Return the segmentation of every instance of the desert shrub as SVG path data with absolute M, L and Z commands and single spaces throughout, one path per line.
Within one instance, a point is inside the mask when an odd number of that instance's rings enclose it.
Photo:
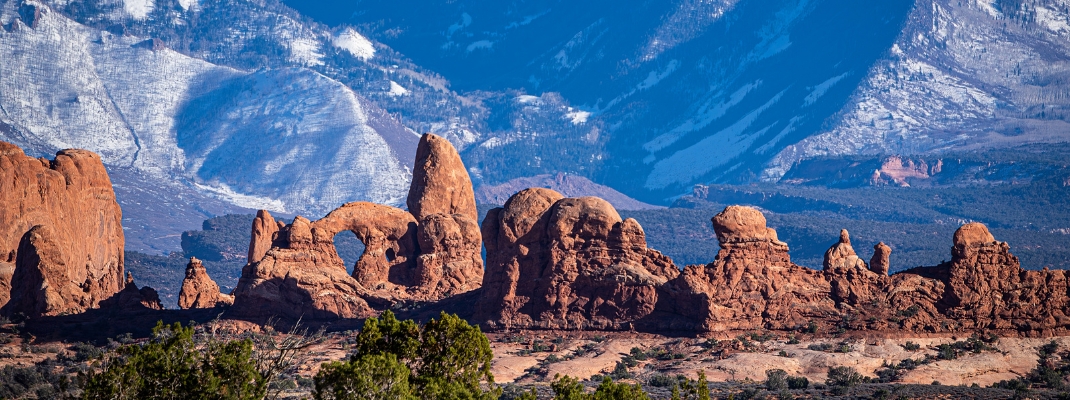
M 682 375 L 678 377 L 678 384 L 672 388 L 672 400 L 710 400 L 710 395 L 709 386 L 704 371 L 699 371 L 697 380 L 691 380 L 684 377 Z
M 827 375 L 826 384 L 833 390 L 834 394 L 841 395 L 845 393 L 847 389 L 865 381 L 865 377 L 858 372 L 855 368 L 844 366 L 830 367 Z
M 168 327 L 159 321 L 153 330 L 152 339 L 146 343 L 121 346 L 116 352 L 105 357 L 100 367 L 100 371 L 90 370 L 85 378 L 84 398 L 91 399 L 213 398 L 218 399 L 260 399 L 266 395 L 268 379 L 259 372 L 254 358 L 252 341 L 247 339 L 223 342 L 211 341 L 199 348 L 194 344 L 192 327 L 183 327 L 178 322 Z
M 526 391 L 520 386 L 515 384 L 509 384 L 504 387 L 499 400 L 537 400 L 536 392 L 534 388 Z
M 906 343 L 902 345 L 903 348 L 908 351 L 916 351 L 920 349 L 920 344 L 915 343 L 911 341 L 907 341 Z
M 809 386 L 809 380 L 805 377 L 798 377 L 790 376 L 786 378 L 786 383 L 789 389 L 807 389 Z
M 788 389 L 787 382 L 788 373 L 782 369 L 771 369 L 765 371 L 767 378 L 765 385 L 766 389 L 770 391 L 776 392 Z
M 42 362 L 26 367 L 19 367 L 10 365 L 0 368 L 0 398 L 6 399 L 25 398 L 33 396 L 37 398 L 57 398 L 69 396 L 74 386 L 69 377 L 65 374 L 57 372 L 58 366 L 55 359 L 47 359 Z
M 653 375 L 647 380 L 647 384 L 653 387 L 672 387 L 677 384 L 677 378 L 664 374 L 657 373 Z
M 807 349 L 813 351 L 820 351 L 827 352 L 832 350 L 836 347 L 829 343 L 817 343 L 813 344 L 807 345 Z

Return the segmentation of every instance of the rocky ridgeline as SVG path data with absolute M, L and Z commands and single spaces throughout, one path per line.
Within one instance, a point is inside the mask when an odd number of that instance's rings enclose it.
M 489 329 L 631 330 L 693 332 L 768 330 L 832 332 L 854 330 L 889 336 L 923 333 L 996 332 L 1038 336 L 1070 333 L 1067 271 L 1024 271 L 1017 258 L 980 223 L 965 224 L 954 235 L 950 262 L 888 274 L 892 249 L 880 242 L 867 263 L 853 248 L 847 230 L 826 253 L 822 271 L 792 264 L 786 243 L 780 241 L 758 209 L 731 205 L 711 219 L 721 247 L 713 263 L 678 268 L 669 257 L 647 247 L 644 231 L 635 219 L 622 219 L 612 205 L 596 197 L 567 198 L 550 189 L 525 189 L 510 197 L 503 207 L 490 210 L 479 227 L 471 183 L 456 150 L 444 139 L 428 134 L 420 139 L 407 210 L 365 202 L 347 203 L 316 222 L 299 216 L 287 225 L 261 210 L 253 222 L 247 263 L 232 295 L 222 294 L 197 259 L 190 259 L 179 300 L 182 308 L 230 307 L 226 315 L 243 318 L 286 317 L 324 320 L 373 316 L 399 303 L 420 303 L 432 308 L 461 300 L 469 318 Z M 89 151 L 63 150 L 53 160 L 28 158 L 19 148 L 0 143 L 0 313 L 33 317 L 78 313 L 96 307 L 162 309 L 153 288 L 138 288 L 123 269 L 121 213 L 100 158 Z M 366 246 L 351 275 L 332 244 L 335 234 L 352 231 Z M 485 239 L 487 254 L 486 275 L 480 253 Z
M 159 301 L 153 289 L 139 290 L 130 279 L 124 280 L 123 261 L 124 236 L 121 224 L 122 214 L 107 173 L 98 154 L 83 150 L 62 150 L 51 160 L 26 156 L 22 150 L 11 144 L 0 141 L 0 306 L 0 312 L 7 316 L 21 315 L 31 317 L 76 313 L 111 304 L 119 305 L 144 304 L 159 309 Z

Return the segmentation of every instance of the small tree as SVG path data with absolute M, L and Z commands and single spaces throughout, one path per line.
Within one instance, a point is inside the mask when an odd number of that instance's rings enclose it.
M 678 386 L 674 386 L 672 396 L 672 400 L 710 400 L 709 386 L 704 371 L 699 371 L 697 381 L 693 381 L 689 379 L 680 379 Z
M 610 377 L 606 376 L 593 394 L 587 397 L 592 400 L 649 400 L 648 396 L 638 384 L 630 385 L 623 383 L 614 383 Z
M 584 400 L 588 398 L 583 385 L 579 383 L 576 379 L 569 376 L 562 376 L 558 374 L 551 383 L 551 388 L 555 394 L 554 399 L 557 400 Z
M 354 353 L 347 362 L 327 364 L 316 378 L 316 399 L 347 398 L 349 397 L 329 397 L 351 384 L 374 381 L 385 377 L 367 376 L 353 377 L 348 374 L 368 374 L 374 371 L 354 365 L 369 361 L 364 357 L 381 356 L 392 356 L 395 362 L 411 371 L 406 380 L 410 394 L 418 394 L 421 399 L 497 399 L 502 389 L 483 390 L 483 385 L 492 386 L 494 381 L 490 369 L 493 354 L 488 340 L 477 327 L 452 314 L 441 313 L 439 319 L 430 321 L 421 328 L 412 320 L 398 321 L 392 312 L 387 311 L 379 318 L 369 318 L 355 341 Z

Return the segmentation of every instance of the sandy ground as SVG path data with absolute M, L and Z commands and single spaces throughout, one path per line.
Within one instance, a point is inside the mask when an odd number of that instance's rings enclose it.
M 496 382 L 538 383 L 551 381 L 556 374 L 567 375 L 583 379 L 612 372 L 618 363 L 635 347 L 647 352 L 652 349 L 663 348 L 679 354 L 677 359 L 663 360 L 648 358 L 629 369 L 638 381 L 655 374 L 684 375 L 694 378 L 702 370 L 710 381 L 765 381 L 765 370 L 782 369 L 794 376 L 805 376 L 812 382 L 823 382 L 830 367 L 849 366 L 868 376 L 874 377 L 883 364 L 896 364 L 905 359 L 922 359 L 927 354 L 935 357 L 937 345 L 957 341 L 951 338 L 919 338 L 852 340 L 828 339 L 810 340 L 792 344 L 783 339 L 756 343 L 752 347 L 733 349 L 722 343 L 721 348 L 708 349 L 701 345 L 705 339 L 654 337 L 635 338 L 621 337 L 593 340 L 589 337 L 552 339 L 552 335 L 515 336 L 491 335 L 495 357 L 492 367 Z M 1037 347 L 1056 339 L 1062 349 L 1070 348 L 1070 336 L 1052 339 L 1002 338 L 993 346 L 999 350 L 963 354 L 956 359 L 935 361 L 904 373 L 900 382 L 926 384 L 937 381 L 945 385 L 970 385 L 975 383 L 984 386 L 1025 375 L 1037 365 Z M 827 343 L 838 350 L 845 343 L 851 347 L 847 352 L 809 350 L 809 345 Z M 557 341 L 562 342 L 550 351 L 530 352 L 538 341 L 543 343 Z M 908 351 L 902 346 L 909 341 L 921 345 L 920 350 Z M 576 350 L 585 346 L 591 349 L 580 356 Z M 524 337 L 517 344 L 516 336 Z

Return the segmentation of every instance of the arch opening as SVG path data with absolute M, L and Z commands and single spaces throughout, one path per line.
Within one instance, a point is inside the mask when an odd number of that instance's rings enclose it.
M 356 264 L 365 250 L 365 245 L 352 231 L 344 230 L 335 235 L 333 241 L 334 245 L 339 256 L 342 259 L 348 274 L 352 275 Z

